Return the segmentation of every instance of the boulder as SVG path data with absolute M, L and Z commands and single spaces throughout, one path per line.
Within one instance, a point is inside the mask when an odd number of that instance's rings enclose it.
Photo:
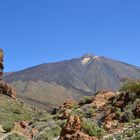
M 16 92 L 15 91 L 10 85 L 3 81 L 0 81 L 0 93 L 11 97 L 14 99 L 16 99 Z
M 98 139 L 94 137 L 90 137 L 90 136 L 86 134 L 81 131 L 82 127 L 80 118 L 77 116 L 69 116 L 66 126 L 62 129 L 59 140 L 98 140 Z

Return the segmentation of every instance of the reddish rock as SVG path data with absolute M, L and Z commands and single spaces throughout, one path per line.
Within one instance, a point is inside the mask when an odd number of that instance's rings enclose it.
M 71 109 L 74 105 L 76 103 L 72 100 L 71 99 L 67 100 L 67 101 L 63 103 L 64 104 L 60 106 L 60 109 L 65 109 L 63 108 L 67 109 Z
M 3 81 L 0 81 L 0 93 L 11 97 L 14 99 L 16 99 L 16 92 L 15 91 L 10 85 Z
M 119 108 L 123 108 L 124 106 L 124 101 L 118 101 L 115 103 L 115 107 Z
M 140 117 L 140 103 L 139 103 L 136 108 L 135 111 L 135 115 L 138 117 Z
M 65 137 L 62 137 L 58 140 L 99 140 L 97 138 L 88 136 L 89 135 L 82 133 L 84 132 L 78 131 L 76 133 L 72 134 L 66 134 Z
M 129 93 L 122 92 L 122 94 L 121 92 L 118 96 L 118 99 L 116 100 L 115 107 L 122 108 L 126 106 L 131 99 L 130 100 Z
M 116 93 L 114 93 L 110 91 L 102 90 L 103 91 L 98 91 L 94 97 L 93 96 L 93 100 L 92 103 L 93 101 L 93 106 L 97 107 L 101 107 L 105 105 L 109 100 L 110 98 L 111 100 L 111 98 L 116 96 Z
M 27 128 L 29 123 L 25 121 L 21 121 L 20 124 L 21 127 L 25 129 L 26 128 Z
M 61 112 L 58 116 L 59 119 L 67 119 L 68 118 L 72 108 L 75 104 L 75 102 L 74 101 L 69 99 L 70 100 L 68 100 L 62 104 L 59 108 L 60 111 L 61 109 Z
M 59 140 L 97 140 L 97 138 L 88 136 L 89 135 L 82 133 L 84 132 L 81 132 L 82 127 L 81 125 L 81 121 L 79 117 L 77 116 L 70 116 L 68 119 L 66 127 L 62 129 L 62 132 L 61 132 Z
M 71 111 L 70 109 L 66 109 L 63 114 L 62 117 L 62 119 L 67 119 L 68 118 Z
M 30 140 L 32 139 L 32 134 L 31 133 L 27 128 L 25 122 L 21 122 L 19 123 L 15 123 L 14 129 L 13 130 L 18 132 L 22 134 Z
M 34 128 L 32 128 L 31 133 L 30 131 L 31 135 L 32 139 L 33 137 L 33 136 L 37 134 L 39 132 L 38 129 Z

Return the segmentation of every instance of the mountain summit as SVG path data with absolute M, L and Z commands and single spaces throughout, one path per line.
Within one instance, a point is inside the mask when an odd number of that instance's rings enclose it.
M 82 56 L 81 59 L 81 63 L 85 65 L 86 64 L 87 64 L 93 60 L 95 59 L 99 59 L 99 56 L 95 56 L 91 54 L 86 54 Z
M 37 106 L 42 107 L 46 109 L 46 105 L 50 107 L 61 103 L 67 99 L 70 98 L 78 99 L 86 95 L 93 95 L 96 91 L 104 89 L 108 89 L 114 91 L 120 88 L 121 84 L 121 79 L 125 77 L 132 79 L 140 79 L 140 68 L 135 66 L 134 66 L 121 62 L 106 57 L 100 56 L 96 56 L 91 54 L 87 54 L 82 57 L 64 61 L 52 63 L 38 65 L 27 69 L 9 74 L 4 76 L 5 80 L 13 85 L 17 90 L 17 95 L 22 98 L 27 102 Z
M 89 58 L 90 56 L 90 58 L 94 57 L 94 55 L 89 53 L 85 54 L 80 58 Z

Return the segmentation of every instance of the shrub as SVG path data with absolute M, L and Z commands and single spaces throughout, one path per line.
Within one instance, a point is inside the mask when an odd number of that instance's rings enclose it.
M 118 120 L 121 120 L 122 114 L 121 109 L 119 108 L 117 108 L 115 112 L 115 115 Z
M 60 125 L 60 128 L 66 127 L 65 126 L 67 122 L 67 120 L 59 120 L 56 122 L 59 127 Z
M 132 125 L 134 122 L 134 124 L 139 125 L 140 123 L 140 119 L 135 119 L 137 120 L 132 121 Z
M 3 130 L 7 131 L 5 132 L 10 132 L 14 127 L 14 123 L 12 122 L 7 122 L 3 124 Z
M 15 105 L 16 106 L 12 106 L 12 110 L 14 114 L 22 114 L 22 110 L 21 106 Z
M 52 130 L 53 133 L 55 137 L 59 136 L 61 132 L 61 128 L 57 125 L 53 127 Z
M 95 114 L 95 109 L 92 107 L 90 107 L 86 109 L 85 114 L 86 119 L 87 118 L 91 118 L 93 114 L 94 112 Z
M 51 140 L 60 135 L 61 129 L 58 125 L 55 125 L 53 128 L 47 127 L 41 131 L 38 135 L 36 135 L 34 139 L 37 140 Z
M 92 102 L 92 98 L 89 96 L 84 96 L 80 101 L 80 105 L 88 104 Z
M 104 132 L 105 131 L 101 128 L 100 128 L 94 124 L 93 123 L 93 122 L 89 120 L 84 118 L 83 121 L 82 125 L 83 129 L 83 131 L 89 135 L 90 136 L 94 136 L 99 138 L 103 136 Z
M 135 118 L 132 111 L 129 109 L 125 111 L 122 116 L 121 119 L 123 122 L 127 122 L 131 121 Z
M 18 133 L 13 133 L 15 134 L 12 134 L 8 136 L 6 136 L 8 137 L 3 140 L 28 140 L 26 138 L 22 136 L 17 134 Z
M 40 132 L 37 136 L 34 137 L 35 140 L 51 140 L 55 137 L 54 136 L 50 128 L 45 128 L 44 130 Z
M 125 135 L 128 137 L 132 137 L 134 134 L 134 132 L 132 131 L 128 131 L 128 133 L 127 131 Z
M 52 120 L 52 116 L 48 114 L 45 114 L 39 121 L 47 122 L 48 121 Z
M 135 93 L 140 93 L 140 82 L 136 81 L 132 81 L 134 82 L 128 82 L 123 85 L 120 90 L 120 91 L 124 91 L 132 93 L 134 92 Z

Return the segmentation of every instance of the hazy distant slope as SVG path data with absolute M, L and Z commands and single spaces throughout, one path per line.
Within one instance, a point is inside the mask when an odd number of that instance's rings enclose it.
M 43 64 L 36 66 L 17 72 L 9 74 L 4 76 L 4 79 L 8 82 L 14 84 L 19 93 L 26 93 L 27 98 L 32 98 L 37 94 L 34 92 L 38 92 L 43 98 L 43 96 L 45 97 L 43 101 L 44 102 L 48 103 L 47 99 L 50 99 L 50 95 L 51 93 L 51 98 L 54 98 L 56 93 L 59 93 L 59 96 L 60 100 L 56 101 L 55 104 L 58 104 L 62 97 L 62 100 L 67 98 L 72 97 L 76 99 L 79 98 L 85 94 L 90 95 L 94 93 L 95 91 L 103 89 L 110 89 L 115 90 L 119 88 L 120 86 L 120 79 L 124 77 L 128 77 L 132 79 L 139 79 L 140 77 L 140 68 L 121 62 L 110 59 L 105 57 L 101 57 L 95 56 L 88 54 L 87 54 L 83 56 L 83 57 L 55 63 Z M 26 85 L 23 90 L 20 89 L 20 85 L 18 84 L 19 80 L 23 85 Z M 35 84 L 31 86 L 27 83 L 31 81 L 32 81 L 37 84 Z M 32 90 L 37 86 L 42 87 L 37 90 Z M 49 104 L 53 105 L 51 103 L 51 99 L 49 103 Z M 48 86 L 44 85 L 46 84 L 50 86 Z

